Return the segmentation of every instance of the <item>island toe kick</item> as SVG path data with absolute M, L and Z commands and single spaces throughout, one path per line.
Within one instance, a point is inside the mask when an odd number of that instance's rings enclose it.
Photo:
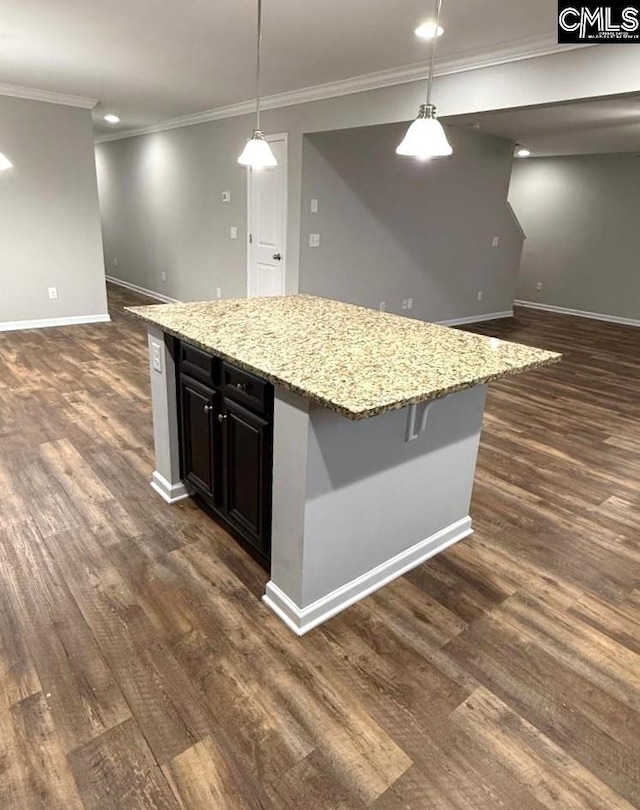
M 486 385 L 479 385 L 437 400 L 385 413 L 369 419 L 352 421 L 281 388 L 276 388 L 274 415 L 273 498 L 271 579 L 262 600 L 299 636 L 472 533 L 469 511 L 486 396 Z

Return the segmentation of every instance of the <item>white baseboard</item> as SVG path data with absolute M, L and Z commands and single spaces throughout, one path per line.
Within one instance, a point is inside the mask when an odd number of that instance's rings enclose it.
M 107 275 L 106 277 L 106 281 L 116 285 L 141 294 L 164 303 L 182 303 L 179 299 L 172 298 L 129 282 Z
M 449 320 L 439 321 L 438 324 L 446 326 L 457 326 L 493 320 L 513 317 L 513 310 L 509 310 L 500 312 L 483 314 Z
M 173 504 L 189 497 L 189 494 L 183 482 L 171 485 L 158 471 L 154 471 L 150 485 L 168 504 Z
M 640 320 L 621 317 L 601 313 L 597 313 L 556 306 L 521 300 L 515 300 L 514 305 L 547 312 L 591 319 L 623 325 L 640 327 Z
M 94 315 L 63 317 L 46 319 L 0 322 L 0 332 L 59 327 L 88 324 L 106 323 L 111 321 L 109 314 L 101 314 L 99 315 Z
M 300 608 L 272 581 L 268 581 L 263 601 L 300 637 L 343 610 L 473 533 L 471 517 L 466 517 L 425 539 L 371 570 L 323 597 L 304 608 Z

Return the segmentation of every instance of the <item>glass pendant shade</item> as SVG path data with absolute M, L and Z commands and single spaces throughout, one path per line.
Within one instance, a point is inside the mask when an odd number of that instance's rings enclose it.
M 13 167 L 13 165 L 9 159 L 2 153 L 0 151 L 0 171 L 4 171 Z
M 243 151 L 238 159 L 238 164 L 256 169 L 267 168 L 271 168 L 277 166 L 277 161 L 268 142 L 265 140 L 263 132 L 259 130 L 254 130 L 252 137 L 247 142 Z
M 435 157 L 448 156 L 452 154 L 453 150 L 447 139 L 444 129 L 436 117 L 436 109 L 434 105 L 426 104 L 420 107 L 419 115 L 409 128 L 403 140 L 396 150 L 397 154 L 414 157 L 425 160 Z

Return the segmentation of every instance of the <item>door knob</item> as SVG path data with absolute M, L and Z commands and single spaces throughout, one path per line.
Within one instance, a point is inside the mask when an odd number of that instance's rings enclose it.
M 225 414 L 220 413 L 219 415 L 218 413 L 218 420 L 221 424 L 222 423 L 227 419 L 227 415 Z
M 275 253 L 272 257 L 274 260 L 281 261 L 282 257 L 283 256 L 279 253 Z
M 205 404 L 204 407 L 204 411 L 207 415 L 208 414 L 213 410 L 213 406 L 211 405 Z

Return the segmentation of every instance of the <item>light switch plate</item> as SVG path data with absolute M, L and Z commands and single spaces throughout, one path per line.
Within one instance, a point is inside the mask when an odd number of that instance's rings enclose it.
M 494 236 L 492 242 L 492 246 L 494 247 L 498 247 L 500 243 L 500 239 L 499 236 Z
M 152 363 L 152 367 L 157 373 L 162 373 L 162 360 L 161 345 L 155 342 L 151 344 L 152 351 L 151 353 Z
M 48 290 L 48 295 L 49 299 L 54 300 L 58 298 L 58 292 L 56 287 L 49 287 Z
M 317 213 L 319 209 L 319 203 L 318 199 L 313 198 L 312 200 L 311 198 L 310 209 L 311 213 Z
M 223 191 L 221 195 L 221 201 L 224 203 L 231 203 L 231 192 L 227 190 L 228 191 Z
M 238 228 L 234 226 L 230 226 L 230 238 L 233 239 L 237 239 L 238 237 Z
M 318 234 L 310 234 L 309 237 L 309 247 L 316 248 L 320 246 L 320 235 Z

